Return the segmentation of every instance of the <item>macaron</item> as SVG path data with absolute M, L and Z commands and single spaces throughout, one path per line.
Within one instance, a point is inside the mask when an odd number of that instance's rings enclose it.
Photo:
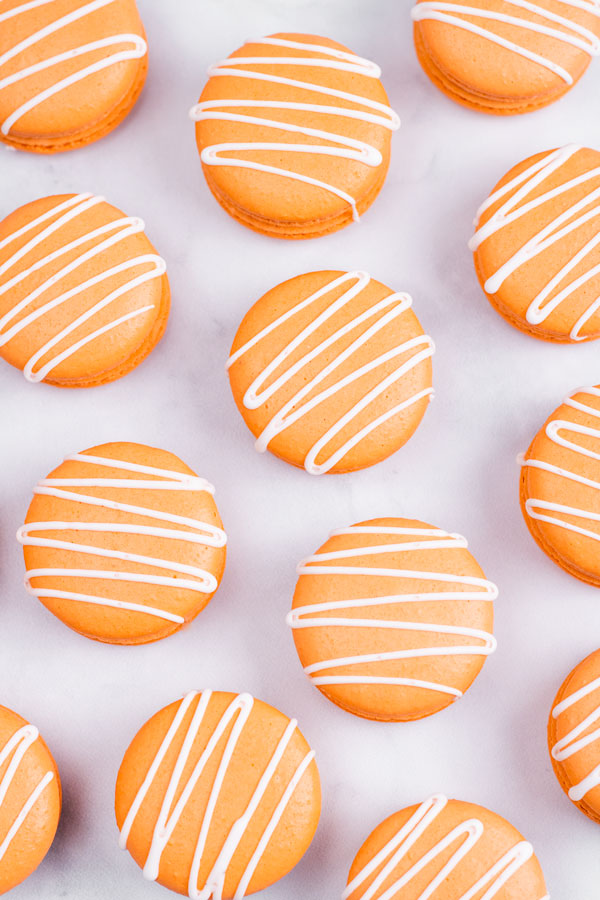
M 600 386 L 577 389 L 549 417 L 521 459 L 520 494 L 521 508 L 529 531 L 543 551 L 565 571 L 594 586 L 600 585 Z
M 25 586 L 41 603 L 71 629 L 97 641 L 119 644 L 142 644 L 163 638 L 181 629 L 203 610 L 218 587 L 225 567 L 226 537 L 213 496 L 214 488 L 172 453 L 139 444 L 116 442 L 101 445 L 67 457 L 62 463 L 36 485 L 25 523 L 17 532 L 17 540 L 23 545 L 26 571 Z
M 433 83 L 446 95 L 455 101 L 474 110 L 499 115 L 526 113 L 544 107 L 566 94 L 585 72 L 592 58 L 600 54 L 600 8 L 595 0 L 477 0 L 417 0 L 412 12 L 416 52 L 423 69 Z
M 24 205 L 0 222 L 0 356 L 21 371 L 29 382 L 44 382 L 62 387 L 89 387 L 111 382 L 130 372 L 151 353 L 165 331 L 169 312 L 170 294 L 165 262 L 156 252 L 145 233 L 143 219 L 128 216 L 98 196 L 86 193 L 45 197 Z
M 188 897 L 228 900 L 245 897 L 278 881 L 296 865 L 311 843 L 319 819 L 321 800 L 319 776 L 313 753 L 295 721 L 267 704 L 248 695 L 206 690 L 192 692 L 154 715 L 139 731 L 125 753 L 117 778 L 115 806 L 121 849 L 127 849 L 147 879 Z
M 473 803 L 449 799 L 438 793 L 419 804 L 391 815 L 370 834 L 358 852 L 351 867 L 343 900 L 422 900 L 438 894 L 440 900 L 492 900 L 549 900 L 542 871 L 531 844 L 507 821 L 499 815 Z
M 596 650 L 575 667 L 562 684 L 553 703 L 548 725 L 548 740 L 552 764 L 559 783 L 571 801 L 592 820 L 600 824 L 600 650 Z
M 248 41 L 228 57 L 208 69 L 209 79 L 190 115 L 196 123 L 196 140 L 207 184 L 220 205 L 237 221 L 258 232 L 280 238 L 309 238 L 331 233 L 355 221 L 368 209 L 383 186 L 390 160 L 391 135 L 400 125 L 380 80 L 381 70 L 376 64 L 357 55 L 335 41 L 313 35 L 281 33 Z
M 54 760 L 36 727 L 6 707 L 0 706 L 0 894 L 7 892 L 30 876 L 45 857 L 54 839 L 61 813 L 61 788 L 59 774 Z
M 476 232 L 470 243 L 480 284 L 493 307 L 512 325 L 531 336 L 555 342 L 575 342 L 595 339 L 600 336 L 600 152 L 574 144 L 537 154 L 514 167 L 502 178 L 478 212 Z
M 311 682 L 333 703 L 358 716 L 379 721 L 404 721 L 428 716 L 450 705 L 467 690 L 496 646 L 493 634 L 493 602 L 498 593 L 468 550 L 466 539 L 415 520 L 381 517 L 336 530 L 316 553 L 303 559 L 297 569 L 299 576 L 288 620 L 302 665 Z
M 412 310 L 412 299 L 407 293 L 396 293 L 364 272 L 320 271 L 294 277 L 266 293 L 247 313 L 237 331 L 228 363 L 230 382 L 236 405 L 254 436 L 259 453 L 269 449 L 274 455 L 312 474 L 349 472 L 372 465 L 390 456 L 413 435 L 433 395 L 431 361 L 435 346 Z
M 140 95 L 147 75 L 147 46 L 144 29 L 134 0 L 3 0 L 0 10 L 0 141 L 13 148 L 40 153 L 52 153 L 82 147 L 108 134 L 126 117 Z

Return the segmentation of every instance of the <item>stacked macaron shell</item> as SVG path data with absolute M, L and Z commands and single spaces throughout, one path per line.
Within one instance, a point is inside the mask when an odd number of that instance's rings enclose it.
M 475 110 L 500 115 L 526 113 L 550 104 L 567 93 L 586 71 L 592 57 L 600 54 L 600 9 L 594 0 L 417 0 L 412 12 L 416 52 L 424 71 L 438 88 L 455 101 Z
M 268 449 L 282 459 L 313 474 L 349 472 L 375 464 L 397 450 L 410 438 L 421 421 L 433 393 L 431 363 L 434 347 L 412 310 L 412 299 L 406 293 L 396 293 L 363 272 L 320 271 L 293 278 L 268 292 L 248 311 L 237 332 L 227 366 L 234 399 L 261 452 Z
M 280 238 L 310 238 L 333 232 L 356 220 L 372 203 L 383 185 L 389 164 L 391 135 L 400 125 L 380 81 L 380 67 L 330 39 L 311 35 L 283 33 L 248 42 L 226 59 L 209 67 L 209 80 L 190 116 L 196 121 L 196 140 L 208 186 L 222 207 L 238 221 L 256 231 Z
M 285 875 L 298 861 L 309 846 L 317 826 L 321 804 L 320 781 L 313 753 L 294 720 L 248 694 L 206 691 L 191 693 L 157 713 L 141 728 L 125 754 L 116 784 L 116 816 L 121 835 L 121 847 L 128 850 L 147 878 L 187 896 L 233 900 L 267 887 Z
M 133 370 L 153 349 L 164 333 L 171 303 L 165 262 L 156 252 L 145 233 L 142 219 L 128 216 L 98 196 L 86 193 L 46 197 L 26 204 L 0 222 L 0 356 L 19 369 L 32 382 L 42 381 L 63 387 L 87 387 L 110 382 Z
M 487 656 L 495 650 L 496 642 L 492 633 L 493 601 L 498 594 L 467 549 L 466 539 L 414 520 L 388 518 L 372 520 L 334 531 L 329 540 L 314 554 L 299 563 L 299 578 L 288 620 L 305 673 L 324 695 L 341 707 L 365 718 L 393 721 L 417 719 L 439 711 L 461 696 L 478 674 Z
M 127 115 L 135 103 L 145 82 L 147 70 L 147 46 L 144 30 L 134 0 L 30 0 L 18 3 L 9 0 L 0 7 L 0 140 L 13 148 L 41 153 L 50 153 L 82 147 L 112 131 Z

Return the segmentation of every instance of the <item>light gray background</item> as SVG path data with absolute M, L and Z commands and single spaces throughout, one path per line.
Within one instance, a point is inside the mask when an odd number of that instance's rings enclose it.
M 555 346 L 523 336 L 493 312 L 478 287 L 466 245 L 475 209 L 505 170 L 532 153 L 573 141 L 600 146 L 600 62 L 593 63 L 582 83 L 557 105 L 525 117 L 488 117 L 461 108 L 439 94 L 420 71 L 413 53 L 407 0 L 140 0 L 150 44 L 150 75 L 141 101 L 118 131 L 87 149 L 51 157 L 0 152 L 0 215 L 39 195 L 91 190 L 146 221 L 148 234 L 168 263 L 173 297 L 171 322 L 162 344 L 136 372 L 109 386 L 74 392 L 27 384 L 18 371 L 0 365 L 2 495 L 0 529 L 0 701 L 37 723 L 56 757 L 64 784 L 64 814 L 54 847 L 37 873 L 11 894 L 15 899 L 167 898 L 164 888 L 146 883 L 128 855 L 118 851 L 113 809 L 114 781 L 123 751 L 140 725 L 154 712 L 194 686 L 251 692 L 296 717 L 316 751 L 323 782 L 324 810 L 314 844 L 294 872 L 264 895 L 271 900 L 338 898 L 356 849 L 382 817 L 437 790 L 488 806 L 512 820 L 536 847 L 554 900 L 599 900 L 600 829 L 570 805 L 554 779 L 546 749 L 545 722 L 554 693 L 570 668 L 600 644 L 600 593 L 557 569 L 531 541 L 518 509 L 516 456 L 570 389 L 600 381 L 599 345 Z M 284 619 L 294 590 L 296 561 L 319 546 L 330 530 L 371 516 L 411 516 L 468 536 L 472 550 L 501 592 L 496 607 L 499 648 L 467 695 L 444 713 L 413 724 L 385 725 L 358 720 L 329 704 L 304 678 Z M 187 112 L 203 86 L 206 67 L 251 38 L 282 30 L 324 34 L 379 62 L 391 101 L 402 117 L 386 187 L 361 224 L 311 242 L 285 242 L 259 236 L 233 222 L 215 203 L 204 183 Z M 393 288 L 413 293 L 416 312 L 438 345 L 434 363 L 436 398 L 415 437 L 393 459 L 365 472 L 314 479 L 268 455 L 259 456 L 230 396 L 224 365 L 239 319 L 262 293 L 288 276 L 321 268 L 364 269 Z M 13 536 L 27 509 L 33 485 L 67 454 L 109 440 L 135 440 L 172 450 L 217 487 L 217 499 L 229 536 L 228 566 L 221 589 L 205 612 L 186 630 L 155 645 L 130 649 L 96 644 L 67 630 L 24 591 L 22 554 Z

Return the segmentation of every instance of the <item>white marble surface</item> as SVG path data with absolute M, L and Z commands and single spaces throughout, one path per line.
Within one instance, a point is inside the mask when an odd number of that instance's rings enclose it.
M 37 873 L 11 894 L 15 899 L 167 898 L 164 888 L 146 883 L 128 855 L 119 851 L 113 813 L 114 781 L 122 753 L 138 727 L 151 713 L 195 686 L 248 691 L 294 715 L 316 749 L 325 793 L 322 820 L 312 848 L 291 875 L 264 895 L 270 900 L 338 898 L 355 851 L 369 830 L 388 814 L 436 790 L 484 804 L 506 816 L 535 844 L 554 900 L 598 900 L 600 877 L 599 828 L 569 804 L 554 779 L 546 748 L 545 723 L 554 692 L 571 667 L 600 644 L 600 593 L 561 572 L 533 545 L 518 510 L 516 456 L 568 390 L 600 380 L 599 345 L 554 346 L 530 339 L 507 326 L 490 308 L 478 287 L 466 245 L 475 208 L 505 169 L 533 152 L 573 141 L 600 146 L 600 61 L 592 65 L 583 82 L 554 107 L 526 117 L 493 118 L 466 111 L 442 97 L 421 74 L 412 50 L 407 0 L 140 0 L 152 50 L 148 86 L 132 115 L 113 135 L 82 151 L 50 157 L 0 152 L 0 214 L 42 194 L 90 190 L 146 220 L 148 234 L 168 261 L 174 304 L 167 336 L 147 362 L 125 379 L 105 387 L 73 392 L 28 384 L 17 371 L 0 365 L 1 438 L 0 601 L 0 700 L 37 723 L 55 754 L 64 784 L 64 814 L 54 847 Z M 496 612 L 499 648 L 465 698 L 440 715 L 415 724 L 383 725 L 357 720 L 326 702 L 302 674 L 284 618 L 290 603 L 298 558 L 317 548 L 332 528 L 381 514 L 416 517 L 465 535 L 486 572 L 501 587 Z M 282 30 L 330 35 L 382 64 L 387 92 L 402 118 L 386 188 L 361 224 L 315 242 L 280 242 L 254 234 L 231 221 L 213 201 L 203 181 L 187 111 L 202 88 L 206 66 L 251 37 Z M 296 273 L 324 268 L 366 268 L 377 278 L 414 296 L 416 311 L 438 345 L 433 367 L 437 396 L 415 438 L 392 459 L 360 474 L 314 478 L 256 452 L 231 398 L 223 366 L 239 318 L 267 288 Z M 214 484 L 230 541 L 226 579 L 210 606 L 187 630 L 154 646 L 125 648 L 97 645 L 67 630 L 24 591 L 21 551 L 13 537 L 30 501 L 31 487 L 67 453 L 114 439 L 141 441 L 171 449 Z

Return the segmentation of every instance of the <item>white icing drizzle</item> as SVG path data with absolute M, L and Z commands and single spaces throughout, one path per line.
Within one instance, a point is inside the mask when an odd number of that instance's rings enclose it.
M 38 729 L 30 723 L 18 729 L 0 750 L 0 769 L 8 762 L 6 770 L 0 782 L 0 809 L 1 809 L 9 790 L 29 748 L 39 739 Z M 48 784 L 54 779 L 54 772 L 49 769 L 43 776 L 28 796 L 8 830 L 6 834 L 0 841 L 0 862 L 4 856 L 10 845 Z
M 45 547 L 144 565 L 151 569 L 169 570 L 169 575 L 130 572 L 117 569 L 98 570 L 83 568 L 43 568 L 27 570 L 25 584 L 28 591 L 38 598 L 49 597 L 139 612 L 181 624 L 186 620 L 176 613 L 151 606 L 83 593 L 35 586 L 31 580 L 38 578 L 87 578 L 165 586 L 178 590 L 189 590 L 212 594 L 218 586 L 215 576 L 200 567 L 154 557 L 43 536 L 44 532 L 107 532 L 113 534 L 145 535 L 217 548 L 225 546 L 226 536 L 223 530 L 209 523 L 143 506 L 120 502 L 69 488 L 95 488 L 132 490 L 214 492 L 214 488 L 202 478 L 185 473 L 141 465 L 122 460 L 80 453 L 69 456 L 66 460 L 151 476 L 147 479 L 92 477 L 88 478 L 47 478 L 40 481 L 33 491 L 37 495 L 44 495 L 157 520 L 162 523 L 172 523 L 185 528 L 172 528 L 115 522 L 71 521 L 32 522 L 19 527 L 16 538 L 24 546 Z
M 156 822 L 143 873 L 148 880 L 155 881 L 158 877 L 161 858 L 200 778 L 212 758 L 223 735 L 233 723 L 222 754 L 201 823 L 189 874 L 188 895 L 193 900 L 222 900 L 224 884 L 231 860 L 243 839 L 266 792 L 276 776 L 278 767 L 297 728 L 297 720 L 290 720 L 242 815 L 232 826 L 203 887 L 198 884 L 199 872 L 207 840 L 217 809 L 220 793 L 240 737 L 253 708 L 254 698 L 248 694 L 237 695 L 224 712 L 187 781 L 182 776 L 211 699 L 212 691 L 206 690 L 200 693 L 193 691 L 184 697 L 124 821 L 120 837 L 120 848 L 126 849 L 128 839 L 138 813 L 168 751 L 179 732 L 187 712 L 197 697 L 198 702 L 186 731 Z M 286 785 L 281 797 L 237 886 L 233 900 L 241 900 L 273 834 L 296 788 L 314 757 L 314 751 L 310 751 L 303 759 Z
M 369 534 L 406 536 L 425 539 L 368 546 L 362 546 L 328 552 L 319 552 L 302 560 L 297 569 L 298 575 L 343 575 L 411 579 L 458 584 L 477 587 L 481 590 L 440 591 L 338 600 L 296 607 L 287 615 L 286 622 L 292 628 L 328 628 L 394 629 L 399 631 L 454 635 L 474 639 L 471 643 L 417 648 L 323 660 L 307 666 L 303 669 L 315 685 L 354 684 L 384 684 L 422 688 L 459 697 L 463 693 L 453 686 L 411 678 L 363 674 L 319 675 L 325 670 L 396 660 L 465 655 L 490 655 L 496 648 L 496 640 L 492 634 L 478 629 L 434 623 L 322 615 L 337 610 L 364 608 L 410 603 L 473 600 L 493 601 L 497 596 L 497 587 L 487 580 L 466 575 L 394 568 L 380 568 L 369 565 L 328 565 L 330 561 L 370 557 L 374 555 L 412 551 L 467 548 L 467 542 L 463 537 L 433 528 L 417 528 L 378 526 L 353 526 L 332 532 L 332 536 Z
M 573 144 L 549 153 L 492 194 L 478 211 L 478 217 L 503 197 L 515 190 L 514 194 L 478 229 L 468 244 L 474 252 L 490 236 L 549 202 L 591 181 L 600 179 L 600 166 L 591 169 L 529 200 L 534 191 L 584 148 Z M 560 213 L 525 243 L 485 282 L 484 289 L 489 294 L 495 294 L 515 271 L 590 221 L 600 217 L 600 181 L 598 186 Z M 555 273 L 527 309 L 526 320 L 533 325 L 541 325 L 553 311 L 570 299 L 578 290 L 600 275 L 600 262 L 562 288 L 550 299 L 551 295 L 581 262 L 592 255 L 600 245 L 600 223 L 595 235 Z M 585 340 L 580 331 L 600 307 L 600 297 L 592 299 L 584 313 L 574 322 L 570 336 L 572 341 Z
M 140 34 L 123 33 L 113 35 L 81 45 L 67 48 L 64 52 L 41 59 L 37 62 L 19 69 L 4 77 L 0 77 L 0 91 L 39 72 L 82 56 L 83 68 L 50 84 L 47 88 L 29 98 L 9 114 L 0 125 L 0 132 L 5 136 L 9 134 L 14 126 L 26 113 L 40 105 L 46 100 L 87 77 L 125 60 L 143 58 L 147 52 L 147 43 Z M 76 8 L 45 26 L 32 32 L 26 37 L 0 55 L 0 68 L 48 37 L 68 27 L 73 23 L 117 1 L 115 0 L 93 0 L 83 4 L 77 3 Z M 56 0 L 26 0 L 18 6 L 3 12 L 0 4 L 0 23 L 30 11 L 56 2 Z M 95 54 L 99 49 L 115 47 L 114 51 L 93 63 L 85 65 L 85 56 Z M 116 49 L 120 45 L 130 45 L 129 49 Z
M 561 762 L 573 756 L 591 744 L 600 740 L 600 725 L 586 734 L 590 728 L 600 722 L 600 678 L 596 678 L 557 704 L 552 711 L 552 716 L 556 721 L 566 711 L 593 693 L 598 692 L 599 705 L 577 725 L 562 738 L 555 743 L 550 752 L 556 761 Z M 600 785 L 600 762 L 588 775 L 577 784 L 572 786 L 568 792 L 568 796 L 575 802 L 581 801 L 592 789 Z
M 313 56 L 234 56 L 209 67 L 208 76 L 242 78 L 288 86 L 292 95 L 301 90 L 324 95 L 354 104 L 354 108 L 339 104 L 321 104 L 287 100 L 254 100 L 245 98 L 201 101 L 190 110 L 190 116 L 195 122 L 213 120 L 253 124 L 261 128 L 271 128 L 291 134 L 304 135 L 327 143 L 270 142 L 256 141 L 219 143 L 202 149 L 201 160 L 206 165 L 245 168 L 277 175 L 322 188 L 349 203 L 354 221 L 359 219 L 355 198 L 337 186 L 286 168 L 228 155 L 237 151 L 270 151 L 280 158 L 282 153 L 309 153 L 356 161 L 376 168 L 382 164 L 382 154 L 376 147 L 332 130 L 312 128 L 300 122 L 294 123 L 253 114 L 230 112 L 235 109 L 282 110 L 313 113 L 375 124 L 392 132 L 400 127 L 400 120 L 394 111 L 387 105 L 360 95 L 332 88 L 309 79 L 301 80 L 255 71 L 254 66 L 288 66 L 333 69 L 376 79 L 380 79 L 381 71 L 375 63 L 350 53 L 315 43 L 307 43 L 272 37 L 267 37 L 245 43 L 307 51 Z
M 525 503 L 526 512 L 533 519 L 548 523 L 600 542 L 600 529 L 596 531 L 570 522 L 552 513 L 579 518 L 592 525 L 600 522 L 600 511 L 596 511 L 569 506 L 540 498 L 528 497 Z M 559 419 L 553 419 L 546 425 L 545 434 L 555 444 L 568 449 L 581 456 L 600 461 L 600 428 L 592 428 L 577 422 Z M 571 468 L 566 469 L 540 459 L 524 457 L 520 459 L 521 466 L 540 469 L 599 491 L 600 483 L 579 474 Z M 564 401 L 564 405 L 568 406 L 600 420 L 600 410 L 575 399 L 580 394 L 600 399 L 600 387 L 585 387 L 577 390 Z M 598 447 L 594 451 L 563 436 L 566 434 L 588 436 L 598 441 Z
M 256 409 L 267 402 L 307 367 L 345 335 L 371 320 L 376 320 L 307 382 L 275 413 L 255 443 L 258 452 L 265 452 L 272 440 L 320 404 L 370 372 L 407 353 L 415 351 L 407 361 L 401 362 L 337 421 L 330 426 L 311 448 L 304 461 L 304 467 L 311 474 L 327 473 L 352 449 L 373 431 L 398 413 L 424 398 L 433 396 L 433 387 L 419 391 L 372 420 L 321 463 L 315 463 L 320 452 L 366 408 L 389 388 L 434 353 L 434 343 L 428 335 L 417 336 L 396 346 L 305 400 L 308 395 L 366 344 L 411 307 L 412 299 L 406 293 L 392 293 L 332 332 L 282 373 L 267 388 L 262 387 L 274 372 L 325 323 L 350 304 L 369 285 L 371 278 L 366 272 L 354 271 L 337 277 L 281 315 L 233 353 L 227 363 L 228 369 L 274 330 L 341 285 L 349 283 L 348 288 L 297 334 L 271 361 L 260 373 L 244 394 L 243 403 L 247 409 Z
M 47 317 L 51 324 L 53 310 L 74 298 L 78 298 L 91 288 L 122 272 L 145 269 L 109 293 L 55 334 L 32 355 L 22 371 L 29 382 L 41 382 L 62 362 L 84 346 L 129 320 L 148 312 L 154 305 L 146 305 L 133 310 L 92 331 L 70 345 L 36 369 L 37 364 L 55 347 L 76 330 L 111 304 L 143 283 L 162 276 L 166 270 L 166 262 L 157 254 L 145 254 L 127 259 L 82 281 L 72 288 L 59 293 L 47 302 L 27 313 L 27 309 L 42 295 L 53 288 L 71 273 L 85 267 L 88 262 L 129 237 L 144 231 L 144 222 L 138 217 L 121 217 L 82 234 L 23 268 L 18 268 L 0 287 L 0 298 L 30 276 L 83 245 L 88 247 L 54 274 L 48 277 L 0 318 L 0 347 L 7 345 L 11 340 L 43 317 Z M 38 247 L 43 247 L 46 239 L 74 219 L 93 207 L 104 202 L 104 198 L 85 193 L 73 196 L 53 207 L 0 242 L 0 251 L 22 236 L 44 226 L 0 266 L 0 278 L 15 268 L 21 260 Z M 43 225 L 47 220 L 58 215 L 49 225 Z M 98 238 L 100 242 L 89 245 Z
M 479 19 L 487 22 L 512 25 L 526 32 L 533 32 L 573 46 L 592 56 L 600 55 L 600 36 L 569 18 L 568 10 L 563 15 L 553 12 L 539 3 L 528 0 L 504 0 L 515 9 L 515 15 L 455 2 L 444 2 L 440 0 L 426 0 L 413 6 L 412 15 L 413 21 L 433 20 L 464 30 L 484 38 L 548 69 L 571 86 L 574 80 L 570 72 L 555 61 L 478 24 L 471 19 Z M 583 10 L 591 15 L 600 17 L 600 7 L 595 0 L 557 0 L 567 7 Z M 542 18 L 547 24 L 537 21 Z
M 415 879 L 428 865 L 437 861 L 438 857 L 446 855 L 449 848 L 461 838 L 461 843 L 415 900 L 429 900 L 452 874 L 462 861 L 473 850 L 484 833 L 485 827 L 480 819 L 472 818 L 458 824 L 427 851 L 418 857 L 414 847 L 445 808 L 448 802 L 445 796 L 438 794 L 432 796 L 422 803 L 411 817 L 357 875 L 350 882 L 342 895 L 342 900 L 347 900 L 382 866 L 381 870 L 369 886 L 360 896 L 360 900 L 399 900 L 403 888 Z M 458 896 L 453 894 L 453 900 L 490 900 L 500 892 L 504 886 L 533 856 L 533 848 L 529 842 L 522 840 L 513 846 L 484 873 L 470 889 Z M 380 888 L 408 855 L 412 863 L 405 873 L 392 883 L 383 893 L 379 893 Z M 540 900 L 550 900 L 547 894 Z

